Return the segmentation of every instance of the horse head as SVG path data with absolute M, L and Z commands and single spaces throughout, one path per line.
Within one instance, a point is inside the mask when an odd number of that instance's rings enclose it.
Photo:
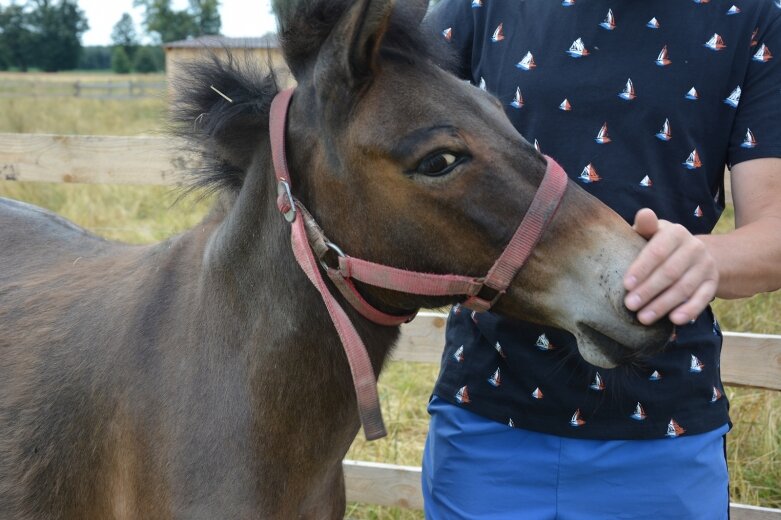
M 407 270 L 429 273 L 450 273 L 479 277 L 489 270 L 509 242 L 530 205 L 546 171 L 546 159 L 513 128 L 498 100 L 484 91 L 462 81 L 448 71 L 447 50 L 423 28 L 426 0 L 288 1 L 276 1 L 283 52 L 297 84 L 287 123 L 286 144 L 295 197 L 308 208 L 332 241 L 350 256 Z M 513 283 L 495 306 L 497 313 L 567 330 L 576 336 L 580 354 L 592 364 L 607 368 L 660 350 L 672 333 L 668 321 L 645 327 L 623 305 L 622 275 L 645 243 L 620 216 L 570 181 L 557 213 Z M 438 307 L 462 301 L 463 297 L 429 297 L 355 283 L 362 296 L 374 306 L 389 314 L 407 314 L 421 308 Z M 233 118 L 217 146 L 235 169 L 244 170 L 253 162 L 249 151 L 260 133 L 251 117 Z M 273 86 L 266 84 L 252 87 L 259 95 Z

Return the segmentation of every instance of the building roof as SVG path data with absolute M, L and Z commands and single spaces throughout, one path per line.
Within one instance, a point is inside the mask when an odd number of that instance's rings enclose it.
M 247 48 L 252 49 L 266 49 L 279 47 L 279 42 L 276 34 L 270 33 L 260 37 L 234 37 L 216 36 L 210 35 L 197 38 L 172 42 L 163 44 L 165 49 L 178 48 L 187 48 L 202 49 L 206 48 L 239 49 Z

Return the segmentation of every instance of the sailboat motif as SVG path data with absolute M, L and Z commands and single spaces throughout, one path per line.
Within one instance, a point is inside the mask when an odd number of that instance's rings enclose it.
M 662 375 L 657 371 L 659 370 L 654 370 L 654 372 L 648 377 L 649 381 L 659 381 L 662 379 Z
M 538 337 L 536 342 L 536 346 L 539 350 L 546 351 L 554 350 L 555 346 L 550 342 L 545 333 L 543 333 Z
M 759 30 L 757 26 L 752 33 L 750 46 L 753 47 L 757 45 L 758 43 L 757 37 Z
M 563 111 L 571 111 L 572 107 L 569 101 L 565 98 L 559 106 L 558 108 Z
M 661 26 L 660 25 L 658 21 L 654 16 L 652 19 L 647 22 L 646 27 L 653 29 L 657 29 Z
M 578 58 L 589 55 L 589 51 L 585 47 L 584 43 L 581 38 L 579 38 L 573 42 L 567 52 L 571 57 Z
M 492 36 L 492 42 L 498 42 L 504 40 L 503 27 L 503 23 L 500 23 L 494 32 Z
M 740 99 L 742 91 L 740 86 L 737 86 L 731 93 L 723 102 L 735 108 L 738 106 Z
M 463 404 L 467 404 L 471 402 L 468 391 L 467 386 L 463 386 L 457 391 L 455 398 L 458 403 Z
M 717 320 L 714 315 L 714 318 L 712 324 L 712 331 L 714 336 L 720 336 L 721 332 L 720 327 Z
M 487 89 L 487 87 L 485 79 L 482 77 L 481 76 L 479 84 L 479 88 L 484 91 L 488 90 Z
M 599 373 L 597 372 L 595 376 L 594 380 L 589 386 L 590 389 L 597 391 L 601 391 L 605 389 L 605 385 Z
M 713 389 L 711 400 L 710 402 L 715 402 L 719 400 L 723 395 L 723 394 L 718 388 L 714 386 Z
M 509 104 L 512 106 L 519 109 L 523 107 L 524 105 L 524 101 L 519 87 L 517 87 L 515 95 L 513 101 Z
M 666 436 L 672 438 L 677 437 L 685 433 L 685 429 L 680 426 L 675 420 L 671 418 L 670 422 L 668 424 Z
M 495 372 L 492 375 L 487 381 L 493 386 L 498 388 L 501 384 L 501 377 L 500 370 L 498 367 Z
M 656 60 L 656 64 L 659 66 L 666 66 L 671 63 L 666 44 L 659 54 Z
M 677 329 L 674 325 L 673 330 L 673 332 L 672 332 L 670 337 L 668 341 L 671 342 L 676 342 L 677 340 Z
M 692 0 L 697 4 L 706 4 L 710 2 L 710 0 Z
M 686 93 L 685 98 L 689 100 L 697 100 L 699 99 L 699 95 L 695 87 L 693 87 Z
M 700 168 L 702 165 L 697 151 L 695 148 L 690 154 L 686 160 L 683 164 L 686 168 L 690 170 Z
M 764 62 L 768 62 L 772 59 L 772 55 L 768 47 L 764 43 L 758 48 L 757 52 L 753 56 L 753 61 Z
M 495 349 L 502 358 L 505 359 L 507 357 L 502 347 L 498 341 L 497 341 L 495 345 Z
M 544 396 L 542 392 L 538 386 L 531 394 L 533 398 L 538 399 L 542 399 Z
M 456 362 L 460 363 L 464 361 L 464 347 L 462 344 L 456 351 L 453 355 L 453 359 L 454 358 Z
M 735 15 L 740 13 L 741 11 L 741 9 L 737 7 L 737 6 L 733 4 L 728 10 L 726 13 L 728 15 Z
M 514 423 L 511 417 L 508 421 L 508 426 L 512 428 L 514 427 Z
M 642 407 L 640 402 L 637 402 L 636 407 L 633 414 L 630 417 L 635 420 L 640 421 L 645 420 L 647 416 L 647 415 L 643 408 Z
M 448 28 L 443 31 L 442 34 L 447 41 L 451 41 L 452 39 L 452 27 L 450 28 Z
M 695 209 L 693 213 L 693 216 L 697 218 L 701 218 L 703 216 L 703 212 L 700 206 L 698 205 Z
M 715 203 L 719 203 L 720 196 L 721 192 L 721 188 L 719 187 L 717 187 L 717 189 L 713 199 Z
M 541 150 L 540 145 L 537 139 L 535 139 L 534 142 L 534 146 L 537 151 L 537 152 L 542 153 Z
M 536 64 L 532 54 L 529 50 L 527 53 L 517 65 L 516 63 L 516 67 L 527 71 L 536 68 Z
M 601 128 L 595 140 L 598 144 L 606 144 L 612 142 L 608 134 L 608 129 L 606 121 Z
M 727 47 L 726 46 L 721 36 L 716 33 L 714 33 L 712 37 L 703 45 L 710 49 L 715 51 L 719 51 Z
M 664 141 L 670 141 L 671 137 L 671 131 L 670 126 L 669 119 L 666 118 L 662 128 L 660 130 L 656 135 L 657 138 Z
M 589 163 L 583 170 L 578 178 L 583 182 L 587 184 L 601 181 L 601 178 L 591 163 Z
M 752 148 L 756 147 L 757 143 L 754 135 L 749 128 L 747 131 L 744 140 L 741 145 L 741 147 L 746 148 Z
M 476 311 L 472 311 L 470 315 L 470 317 L 474 324 L 478 324 L 478 320 L 477 313 Z
M 579 408 L 572 416 L 570 421 L 570 425 L 574 427 L 579 427 L 586 423 L 585 422 L 582 418 Z
M 622 99 L 629 101 L 635 99 L 636 95 L 634 87 L 631 79 L 628 79 L 624 89 L 619 95 Z
M 608 30 L 612 30 L 616 27 L 615 19 L 613 14 L 612 9 L 609 9 L 605 19 L 602 23 L 598 24 L 602 27 Z
M 471 7 L 474 8 L 479 8 L 483 6 L 483 1 L 481 0 L 473 0 L 471 4 Z
M 640 186 L 645 187 L 651 187 L 653 186 L 653 182 L 647 174 L 640 182 Z
M 458 315 L 460 315 L 462 308 L 461 304 L 457 303 L 452 307 L 452 313 L 457 316 Z
M 575 0 L 563 0 L 561 5 L 567 7 L 571 6 L 575 4 Z
M 691 357 L 689 372 L 694 373 L 701 373 L 704 367 L 704 365 L 696 356 L 692 354 Z

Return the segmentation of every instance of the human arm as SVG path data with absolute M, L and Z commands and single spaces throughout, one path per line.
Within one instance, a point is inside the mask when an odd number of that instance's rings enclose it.
M 781 289 L 781 158 L 762 158 L 742 162 L 734 166 L 732 172 L 733 198 L 736 216 L 736 229 L 729 233 L 718 235 L 692 235 L 682 226 L 658 219 L 650 209 L 639 210 L 635 222 L 635 229 L 650 241 L 625 274 L 624 285 L 628 292 L 625 298 L 626 307 L 638 313 L 638 320 L 649 325 L 667 314 L 676 325 L 682 325 L 698 316 L 715 296 L 726 298 L 738 298 Z

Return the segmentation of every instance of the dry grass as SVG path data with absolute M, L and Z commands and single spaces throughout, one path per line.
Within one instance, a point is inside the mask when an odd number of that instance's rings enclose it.
M 189 199 L 172 206 L 178 193 L 161 187 L 81 186 L 0 182 L 0 196 L 10 196 L 49 208 L 104 236 L 136 243 L 154 241 L 192 226 L 206 210 L 208 202 L 196 203 Z M 736 426 L 730 436 L 728 457 L 731 470 L 733 501 L 781 508 L 781 393 L 745 389 L 729 388 L 728 393 L 733 405 L 731 413 Z M 80 99 L 60 100 L 16 100 L 0 99 L 0 131 L 123 135 L 159 132 L 165 105 L 162 100 L 94 101 Z M 411 465 L 419 465 L 428 422 L 425 407 L 438 371 L 437 366 L 394 362 L 383 372 L 380 390 L 389 438 L 368 444 L 359 437 L 348 454 L 348 458 Z M 781 334 L 781 294 L 771 294 L 740 301 L 716 301 L 715 306 L 724 330 Z M 424 518 L 419 512 L 350 504 L 347 516 L 354 519 L 400 520 Z M 731 215 L 728 211 L 718 228 L 721 233 L 731 228 Z

